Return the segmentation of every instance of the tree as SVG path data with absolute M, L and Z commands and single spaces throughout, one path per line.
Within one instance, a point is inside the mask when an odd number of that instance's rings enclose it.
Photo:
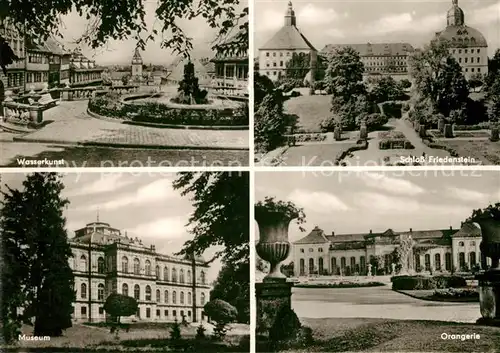
M 488 69 L 488 73 L 485 78 L 485 83 L 487 92 L 492 86 L 493 86 L 496 79 L 500 74 L 500 49 L 497 49 L 493 57 L 489 60 Z
M 438 75 L 436 79 L 436 91 L 437 95 L 436 99 L 436 103 L 439 110 L 445 117 L 450 117 L 450 113 L 455 110 L 464 110 L 463 107 L 466 102 L 469 95 L 469 86 L 462 72 L 462 68 L 454 58 L 449 57 L 445 61 L 445 63 Z
M 65 199 L 61 198 L 60 194 L 64 187 L 56 173 L 35 173 L 29 175 L 23 183 L 23 191 L 8 189 L 8 192 L 2 193 L 4 197 L 2 213 L 2 228 L 3 258 L 6 270 L 2 274 L 8 283 L 2 287 L 2 298 L 12 298 L 6 305 L 1 303 L 6 312 L 2 311 L 10 327 L 15 327 L 20 320 L 35 318 L 34 336 L 60 336 L 64 329 L 71 327 L 72 304 L 75 299 L 74 278 L 68 261 L 72 254 L 71 249 L 68 243 L 63 210 L 69 202 Z M 24 309 L 22 316 L 14 314 L 20 308 Z M 16 288 L 11 286 L 13 284 L 20 285 Z
M 490 122 L 500 122 L 500 74 L 491 84 L 488 90 L 487 101 L 488 115 Z
M 249 230 L 249 173 L 245 172 L 238 173 L 230 172 L 208 172 L 200 173 L 188 172 L 178 174 L 178 178 L 173 183 L 174 189 L 180 190 L 183 196 L 190 196 L 193 201 L 194 211 L 190 216 L 188 225 L 195 238 L 185 243 L 179 255 L 200 255 L 210 247 L 223 246 L 208 263 L 220 257 L 223 266 L 213 290 L 213 296 L 228 299 L 239 308 L 250 303 Z M 246 310 L 244 310 L 240 317 L 241 321 Z M 225 283 L 224 288 L 218 283 Z M 229 277 L 231 281 L 224 280 Z
M 180 93 L 179 97 L 177 97 L 177 102 L 185 104 L 205 104 L 207 101 L 206 97 L 208 92 L 205 90 L 201 90 L 199 86 L 198 79 L 195 75 L 195 71 L 194 64 L 190 61 L 184 65 L 184 73 L 183 80 L 179 84 L 178 90 Z
M 266 95 L 254 115 L 254 141 L 257 150 L 265 152 L 272 150 L 278 147 L 283 143 L 285 134 L 289 125 L 289 124 L 284 114 L 284 110 L 283 106 L 284 100 L 283 94 L 279 89 L 270 94 Z
M 125 316 L 130 316 L 136 314 L 138 308 L 138 304 L 135 298 L 115 293 L 111 293 L 113 294 L 109 295 L 103 307 L 104 310 L 113 317 L 115 317 L 118 323 L 120 323 L 120 317 Z
M 214 329 L 214 334 L 217 339 L 223 339 L 226 333 L 226 325 L 234 321 L 237 317 L 238 313 L 236 308 L 230 304 L 224 301 L 219 299 L 215 299 L 205 304 L 204 309 L 205 313 L 212 319 L 216 321 L 216 325 Z
M 375 103 L 380 103 L 388 101 L 397 100 L 401 99 L 404 95 L 401 85 L 396 82 L 392 76 L 384 76 L 376 81 L 373 88 L 372 87 L 371 95 Z
M 307 74 L 310 70 L 310 64 L 311 60 L 309 55 L 305 53 L 293 53 L 291 58 L 286 64 L 286 71 L 285 69 L 286 78 L 291 79 L 304 80 Z
M 429 98 L 433 105 L 437 104 L 438 96 L 442 88 L 438 79 L 447 64 L 447 59 L 451 58 L 449 50 L 449 42 L 442 40 L 435 40 L 422 51 L 415 53 L 410 59 L 410 73 L 414 79 L 417 90 L 424 98 Z
M 484 81 L 484 78 L 482 74 L 478 73 L 477 73 L 473 75 L 472 76 L 468 81 L 469 87 L 475 91 L 476 91 L 476 89 L 482 86 Z
M 177 318 L 175 318 L 174 323 L 171 328 L 170 333 L 170 339 L 173 341 L 179 341 L 181 338 L 181 330 L 179 322 L 178 323 Z
M 61 16 L 76 10 L 80 17 L 85 17 L 89 22 L 89 28 L 77 42 L 83 42 L 89 44 L 93 48 L 99 48 L 111 39 L 120 40 L 131 38 L 135 39 L 141 49 L 145 48 L 147 41 L 160 38 L 162 47 L 171 49 L 175 52 L 188 57 L 193 46 L 192 39 L 184 31 L 178 23 L 199 16 L 203 17 L 211 28 L 217 29 L 217 37 L 214 43 L 214 49 L 219 50 L 219 46 L 224 46 L 223 50 L 248 52 L 248 7 L 242 8 L 239 0 L 191 0 L 181 1 L 159 0 L 156 5 L 155 14 L 156 23 L 162 28 L 148 31 L 146 20 L 146 1 L 139 1 L 117 0 L 112 3 L 100 1 L 68 0 L 55 0 L 22 2 L 1 0 L 0 5 L 0 19 L 9 18 L 18 31 L 24 35 L 30 42 L 38 42 L 46 40 L 50 35 L 60 35 Z M 237 34 L 233 35 L 236 30 Z
M 408 79 L 404 79 L 400 81 L 400 85 L 403 90 L 405 90 L 411 88 L 412 84 Z
M 125 75 L 121 77 L 122 84 L 125 86 L 129 85 L 131 77 L 131 75 L 129 74 L 125 74 Z
M 255 111 L 257 111 L 266 96 L 272 94 L 276 90 L 275 86 L 273 82 L 269 77 L 265 75 L 261 75 L 256 71 L 254 75 L 254 99 Z

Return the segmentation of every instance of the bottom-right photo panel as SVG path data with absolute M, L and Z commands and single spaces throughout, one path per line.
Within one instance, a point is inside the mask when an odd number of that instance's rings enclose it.
M 500 172 L 471 170 L 399 171 L 386 172 L 257 172 L 255 176 L 256 320 L 256 351 L 361 352 L 500 352 Z

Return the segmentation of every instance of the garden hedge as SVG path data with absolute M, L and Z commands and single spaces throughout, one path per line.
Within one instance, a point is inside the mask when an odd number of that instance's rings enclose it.
M 392 286 L 392 290 L 413 290 L 434 289 L 453 288 L 466 287 L 467 285 L 465 278 L 458 276 L 448 276 L 442 275 L 440 276 L 427 277 L 421 276 L 396 276 L 391 278 Z

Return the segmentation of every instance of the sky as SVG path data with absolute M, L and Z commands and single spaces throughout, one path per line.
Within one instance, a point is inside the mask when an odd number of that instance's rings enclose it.
M 424 1 L 394 0 L 332 0 L 314 1 L 294 0 L 293 5 L 297 19 L 297 26 L 309 41 L 320 51 L 326 44 L 349 44 L 391 42 L 408 42 L 415 47 L 421 47 L 429 42 L 436 32 L 443 30 L 446 26 L 446 15 L 452 4 L 452 0 L 428 0 Z M 465 24 L 481 31 L 489 43 L 489 50 L 492 55 L 500 45 L 500 0 L 459 0 L 459 5 L 465 13 Z M 265 44 L 283 25 L 284 17 L 287 7 L 288 0 L 256 0 L 255 7 L 255 49 Z
M 261 201 L 267 196 L 281 200 L 294 202 L 297 207 L 303 208 L 306 215 L 305 232 L 299 230 L 297 224 L 292 222 L 289 229 L 289 236 L 291 243 L 305 237 L 316 225 L 327 233 L 345 234 L 377 232 L 382 232 L 390 228 L 395 231 L 424 230 L 458 228 L 465 219 L 469 217 L 474 209 L 487 207 L 491 203 L 500 202 L 500 171 L 429 171 L 407 172 L 398 171 L 386 172 L 272 172 L 258 172 L 255 177 L 255 202 Z M 256 226 L 256 240 L 258 237 L 258 227 Z
M 133 39 L 124 41 L 111 41 L 101 48 L 94 50 L 83 45 L 81 46 L 83 54 L 89 58 L 95 60 L 98 65 L 124 65 L 130 63 L 132 59 L 136 45 Z M 212 44 L 216 37 L 217 31 L 209 27 L 205 20 L 200 16 L 192 20 L 181 20 L 176 21 L 189 37 L 193 38 L 194 47 L 192 56 L 200 58 L 203 57 L 212 57 L 213 53 L 211 49 Z M 61 17 L 61 23 L 60 30 L 63 35 L 63 39 L 58 39 L 59 42 L 69 49 L 76 48 L 76 40 L 84 34 L 89 22 L 85 17 L 80 17 L 75 10 L 67 15 Z M 164 49 L 160 48 L 161 39 L 156 41 L 148 43 L 145 51 L 141 53 L 143 59 L 146 64 L 168 65 L 173 62 L 177 55 L 172 54 L 171 49 Z M 145 20 L 150 34 L 153 28 L 161 32 L 161 22 L 155 20 L 155 12 L 157 5 L 157 1 L 147 0 L 145 2 L 146 15 Z
M 65 188 L 61 196 L 68 198 L 70 203 L 64 213 L 67 220 L 66 227 L 70 238 L 74 237 L 74 231 L 83 227 L 88 223 L 96 221 L 98 212 L 100 221 L 108 223 L 113 227 L 119 229 L 129 237 L 137 237 L 142 240 L 144 245 L 156 245 L 156 251 L 168 255 L 172 255 L 181 249 L 184 242 L 192 238 L 185 226 L 193 209 L 189 196 L 181 196 L 180 191 L 172 189 L 172 181 L 176 178 L 175 174 L 159 173 L 104 173 L 69 173 L 63 176 L 63 181 Z M 12 188 L 21 188 L 25 174 L 2 174 L 2 191 L 5 184 Z M 211 282 L 216 279 L 221 266 L 220 261 L 215 261 L 211 266 L 207 274 L 207 280 Z M 212 249 L 204 253 L 204 258 L 208 260 L 216 251 Z

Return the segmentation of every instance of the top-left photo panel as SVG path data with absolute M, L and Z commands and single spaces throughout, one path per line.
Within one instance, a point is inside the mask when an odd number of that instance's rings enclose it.
M 71 0 L 62 2 L 31 2 L 29 6 L 19 2 L 9 2 L 0 9 L 0 167 L 52 168 L 57 167 L 237 167 L 249 165 L 249 73 L 248 0 L 191 0 L 181 1 L 159 0 L 92 2 Z

